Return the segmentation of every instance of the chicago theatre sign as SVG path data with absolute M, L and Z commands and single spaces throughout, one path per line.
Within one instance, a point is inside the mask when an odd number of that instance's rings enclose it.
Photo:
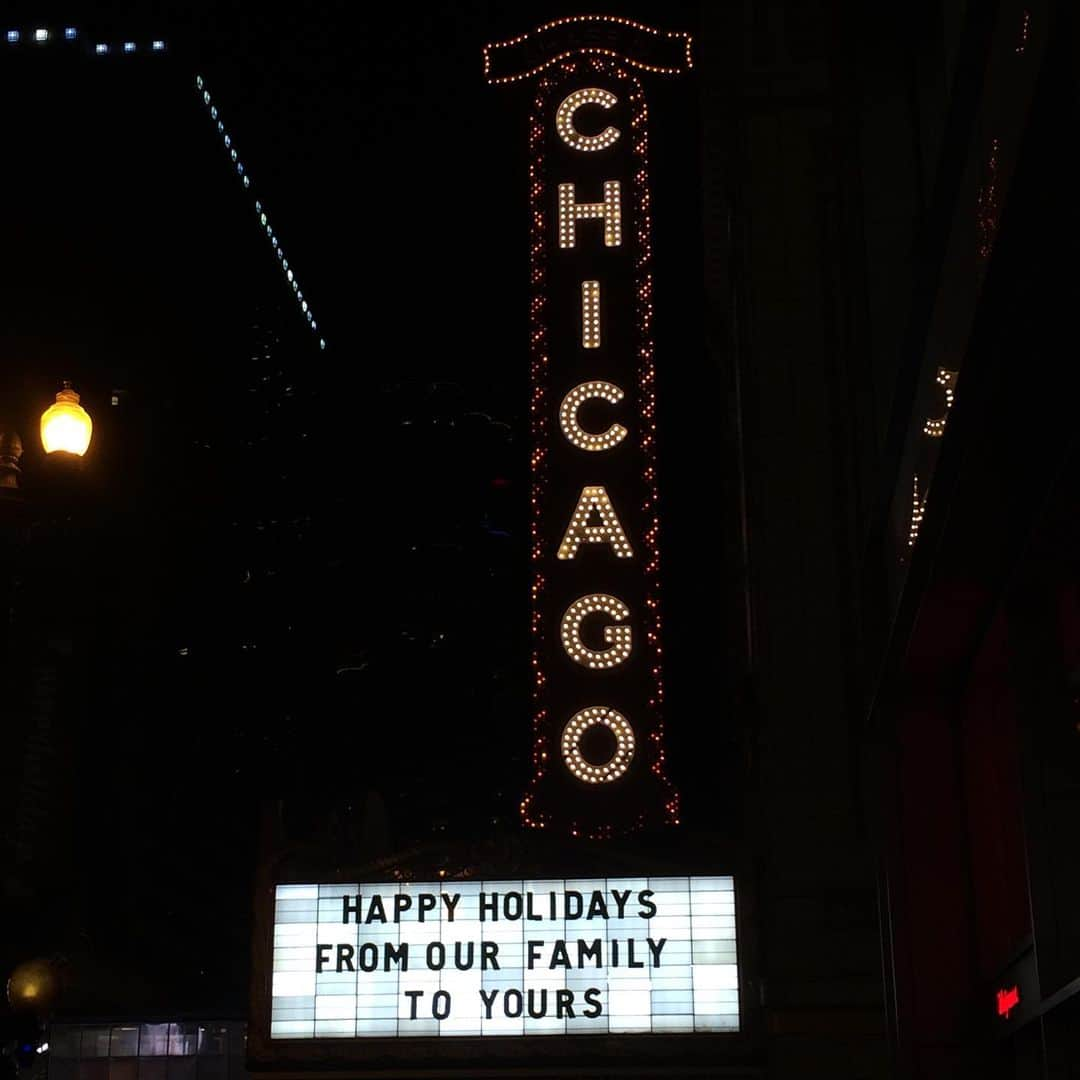
M 681 864 L 661 870 L 647 855 L 619 853 L 599 866 L 596 846 L 576 844 L 572 837 L 607 839 L 678 821 L 678 799 L 664 769 L 650 205 L 646 108 L 641 73 L 675 74 L 690 67 L 690 38 L 606 15 L 561 19 L 484 50 L 489 83 L 531 82 L 529 206 L 531 226 L 532 660 L 534 671 L 534 775 L 522 801 L 523 821 L 556 841 L 525 845 L 546 852 L 543 874 L 525 857 L 500 855 L 451 877 L 423 880 L 434 868 L 397 858 L 351 870 L 343 863 L 327 882 L 314 880 L 308 861 L 267 863 L 257 914 L 250 1058 L 267 1077 L 306 1066 L 438 1069 L 447 1062 L 559 1062 L 577 1067 L 580 1041 L 550 1036 L 592 1035 L 591 1051 L 627 1063 L 626 1036 L 649 1036 L 632 1051 L 635 1072 L 650 1052 L 658 1075 L 670 1075 L 671 1041 L 693 1036 L 698 1053 L 740 1030 L 735 889 L 731 875 L 685 876 Z M 576 870 L 551 868 L 562 850 Z
M 672 75 L 691 67 L 690 37 L 607 15 L 561 19 L 485 49 L 485 73 L 489 83 L 535 82 L 529 125 L 529 203 L 531 227 L 531 513 L 534 775 L 520 806 L 529 827 L 599 839 L 678 821 L 679 799 L 665 772 L 656 447 L 656 414 L 647 103 L 639 77 L 643 72 Z

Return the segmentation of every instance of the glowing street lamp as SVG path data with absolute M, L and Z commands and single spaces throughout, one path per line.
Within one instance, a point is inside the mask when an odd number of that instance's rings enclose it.
M 56 401 L 46 409 L 41 418 L 40 430 L 43 447 L 48 455 L 58 451 L 80 456 L 85 454 L 90 442 L 92 433 L 92 419 L 80 403 L 80 395 L 72 389 L 70 383 L 65 380 L 63 388 L 56 396 Z

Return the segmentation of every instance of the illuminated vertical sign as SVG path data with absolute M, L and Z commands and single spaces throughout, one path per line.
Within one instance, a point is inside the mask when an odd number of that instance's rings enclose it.
M 531 465 L 532 652 L 534 711 L 533 777 L 520 805 L 526 826 L 603 839 L 657 824 L 678 823 L 678 797 L 665 772 L 654 344 L 647 105 L 640 74 L 677 74 L 691 67 L 689 34 L 661 31 L 626 19 L 597 15 L 560 19 L 484 50 L 485 76 L 493 85 L 529 81 L 533 94 L 529 118 Z

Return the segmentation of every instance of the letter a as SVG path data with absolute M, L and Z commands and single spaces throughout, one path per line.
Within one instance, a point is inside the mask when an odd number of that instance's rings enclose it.
M 602 485 L 586 485 L 582 491 L 557 553 L 557 559 L 564 560 L 575 558 L 579 545 L 583 542 L 610 544 L 617 558 L 631 558 L 633 553 L 608 494 Z M 597 526 L 588 523 L 593 513 L 599 514 L 600 522 Z

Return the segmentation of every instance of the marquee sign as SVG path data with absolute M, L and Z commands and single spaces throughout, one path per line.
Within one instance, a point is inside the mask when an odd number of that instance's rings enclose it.
M 420 884 L 278 884 L 275 898 L 270 1040 L 651 1033 L 733 1032 L 738 1030 L 738 983 L 733 882 L 731 877 L 637 877 L 578 880 L 445 881 Z
M 678 797 L 664 771 L 662 641 L 659 602 L 660 570 L 647 105 L 638 72 L 674 74 L 690 66 L 690 37 L 607 15 L 561 19 L 485 50 L 485 73 L 493 84 L 536 79 L 529 124 L 531 281 L 530 336 L 532 467 L 531 508 L 534 775 L 520 807 L 526 825 L 597 839 L 678 821 Z

